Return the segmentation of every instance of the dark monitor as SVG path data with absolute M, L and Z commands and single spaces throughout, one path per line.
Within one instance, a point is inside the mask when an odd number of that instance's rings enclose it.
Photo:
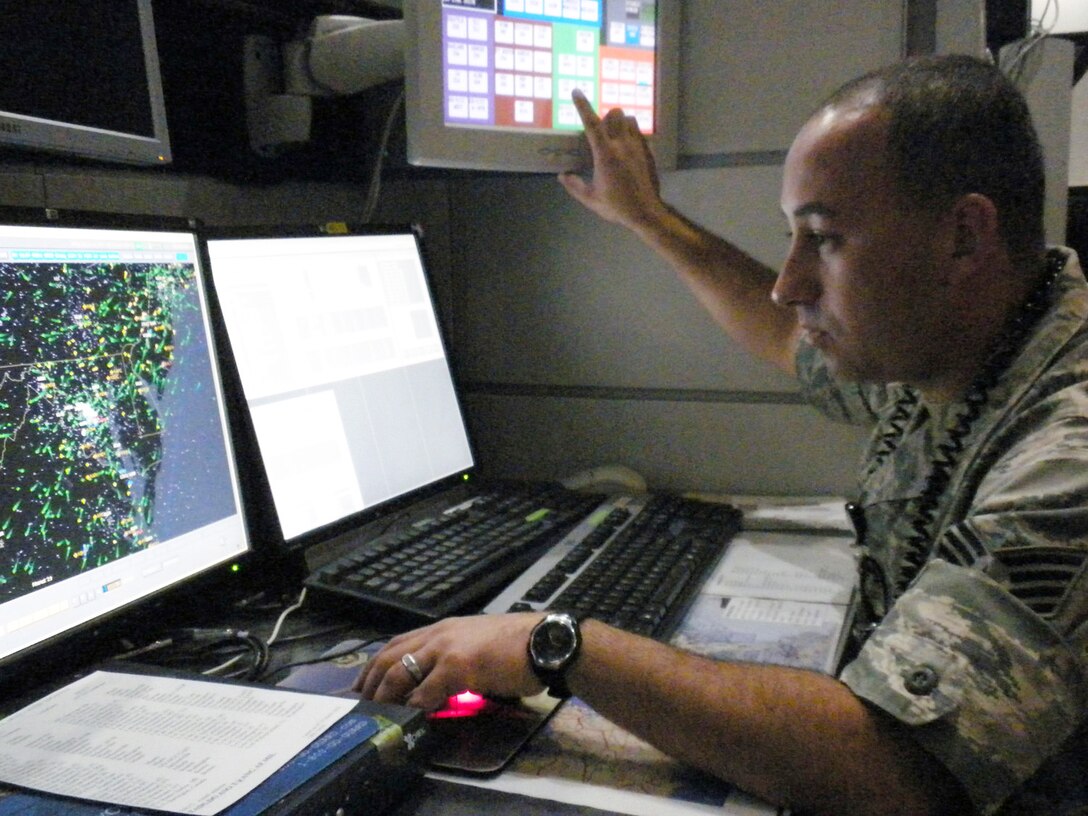
M 249 417 L 249 429 L 267 484 L 274 519 L 254 523 L 275 539 L 270 546 L 296 552 L 420 496 L 467 479 L 474 461 L 424 263 L 419 237 L 412 229 L 338 226 L 333 232 L 310 227 L 210 228 L 204 232 L 208 267 Z
M 637 118 L 661 169 L 674 168 L 677 154 L 680 27 L 680 0 L 418 0 L 405 4 L 407 156 L 411 164 L 470 169 L 546 172 L 576 169 L 585 163 L 580 120 L 571 100 L 572 89 L 580 88 L 600 114 L 618 106 Z
M 171 156 L 152 13 L 151 0 L 38 0 L 3 4 L 0 21 L 0 144 L 53 152 L 77 157 L 144 165 L 168 164 Z
M 135 611 L 145 602 L 242 556 L 248 550 L 195 235 L 182 227 L 115 225 L 104 217 L 63 219 L 64 224 L 0 211 L 0 671 L 6 679 L 19 659 L 58 644 L 124 610 Z

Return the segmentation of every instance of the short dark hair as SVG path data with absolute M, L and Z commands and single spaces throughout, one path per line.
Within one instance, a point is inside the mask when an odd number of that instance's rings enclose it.
M 908 203 L 933 213 L 950 206 L 957 197 L 978 192 L 993 201 L 998 212 L 1001 233 L 1011 257 L 1019 264 L 1037 260 L 1045 249 L 1044 209 L 1045 179 L 1042 150 L 1025 99 L 1016 86 L 993 64 L 965 54 L 915 58 L 871 72 L 845 84 L 820 107 L 879 107 L 889 113 L 888 145 L 900 191 Z

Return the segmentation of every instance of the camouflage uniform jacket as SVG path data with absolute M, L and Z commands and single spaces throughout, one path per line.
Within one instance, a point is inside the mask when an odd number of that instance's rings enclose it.
M 905 385 L 846 385 L 834 382 L 817 351 L 803 342 L 798 352 L 798 373 L 807 395 L 830 415 L 846 421 L 876 423 L 863 466 L 857 516 L 861 525 L 862 581 L 871 611 L 866 632 L 856 635 L 860 651 L 844 668 L 840 678 L 859 696 L 911 727 L 915 738 L 959 779 L 981 814 L 1088 814 L 1088 467 L 1088 286 L 1075 254 L 1062 249 L 1068 261 L 1047 292 L 1045 310 L 964 430 L 967 402 L 930 407 Z M 945 478 L 927 509 L 918 506 L 936 461 Z

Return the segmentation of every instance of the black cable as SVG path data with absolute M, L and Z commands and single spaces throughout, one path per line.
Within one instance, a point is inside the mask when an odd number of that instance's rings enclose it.
M 936 543 L 933 527 L 942 495 L 947 489 L 964 449 L 966 439 L 988 401 L 990 390 L 996 385 L 1020 350 L 1028 334 L 1044 313 L 1049 302 L 1049 291 L 1065 267 L 1066 256 L 1054 250 L 1047 256 L 1045 273 L 1035 288 L 1028 296 L 1008 331 L 991 354 L 984 369 L 965 397 L 965 408 L 958 414 L 945 442 L 937 446 L 938 454 L 933 463 L 909 523 L 912 534 L 904 543 L 903 566 L 894 584 L 894 596 L 887 599 L 889 604 L 908 587 L 928 560 Z M 919 400 L 918 394 L 911 388 L 898 402 L 889 421 L 892 426 L 890 432 L 882 436 L 875 463 L 868 471 L 868 475 L 897 449 L 906 431 L 906 422 Z
M 313 639 L 357 628 L 357 624 L 350 622 L 346 622 L 338 625 L 331 626 L 321 629 L 301 633 L 286 637 L 282 637 L 277 640 L 275 645 L 280 645 Z
M 291 662 L 276 667 L 257 679 L 264 681 L 278 673 L 302 666 L 321 663 L 356 653 L 376 643 L 388 640 L 392 636 L 388 634 L 381 634 L 345 647 L 340 650 L 327 652 L 315 657 Z
M 135 658 L 164 667 L 179 667 L 194 672 L 236 678 L 253 679 L 265 671 L 269 661 L 269 650 L 265 641 L 248 631 L 225 628 L 200 628 L 189 627 L 168 631 L 151 643 L 114 655 L 114 660 L 130 660 Z M 237 661 L 243 664 L 237 669 L 227 672 Z

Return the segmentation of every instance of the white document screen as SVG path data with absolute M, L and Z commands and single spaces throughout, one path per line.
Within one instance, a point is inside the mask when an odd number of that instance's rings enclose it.
M 215 238 L 207 240 L 210 267 L 284 537 L 291 539 L 471 467 L 471 451 L 415 236 L 406 233 L 262 238 Z

